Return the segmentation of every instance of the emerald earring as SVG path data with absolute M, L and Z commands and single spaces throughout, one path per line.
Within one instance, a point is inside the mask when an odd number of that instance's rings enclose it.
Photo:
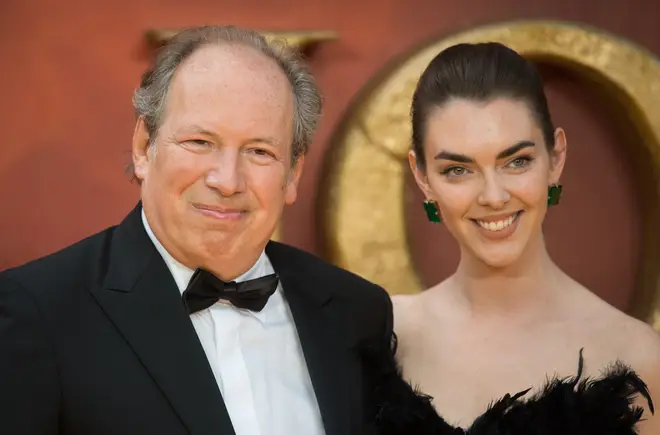
M 425 200 L 423 204 L 428 220 L 433 223 L 440 223 L 441 219 L 438 206 L 436 202 L 432 200 Z
M 562 193 L 563 186 L 560 184 L 554 184 L 548 187 L 548 193 L 547 206 L 553 206 L 559 204 Z

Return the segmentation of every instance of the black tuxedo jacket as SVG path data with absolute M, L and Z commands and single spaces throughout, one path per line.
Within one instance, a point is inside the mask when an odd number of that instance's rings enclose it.
M 142 226 L 139 204 L 120 225 L 110 228 L 51 255 L 0 273 L 0 433 L 10 435 L 82 434 L 87 435 L 229 435 L 234 433 L 223 399 L 192 324 L 182 304 L 181 296 L 172 276 Z M 302 251 L 271 241 L 265 250 L 280 278 L 297 328 L 327 435 L 357 435 L 371 432 L 368 392 L 371 388 L 360 351 L 361 343 L 389 337 L 392 329 L 392 308 L 388 295 L 381 288 Z

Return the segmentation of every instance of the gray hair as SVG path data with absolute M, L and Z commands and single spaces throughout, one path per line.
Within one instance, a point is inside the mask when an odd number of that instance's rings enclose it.
M 133 103 L 136 116 L 143 118 L 152 145 L 158 133 L 166 108 L 168 91 L 177 67 L 201 47 L 211 44 L 242 44 L 255 49 L 276 62 L 287 77 L 292 88 L 294 100 L 294 109 L 292 151 L 292 164 L 301 156 L 306 154 L 315 133 L 322 110 L 322 101 L 320 93 L 313 77 L 308 70 L 298 51 L 287 46 L 284 41 L 277 40 L 269 41 L 261 34 L 254 30 L 232 26 L 204 26 L 184 30 L 176 34 L 160 51 L 153 65 L 143 74 L 139 89 L 134 92 Z M 134 176 L 134 169 L 132 163 L 127 167 L 129 173 Z

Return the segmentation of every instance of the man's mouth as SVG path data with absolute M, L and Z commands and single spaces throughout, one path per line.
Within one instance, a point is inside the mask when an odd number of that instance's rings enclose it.
M 215 219 L 232 220 L 237 219 L 243 216 L 246 212 L 246 210 L 238 208 L 211 205 L 199 204 L 193 204 L 194 208 L 201 212 L 203 214 L 207 216 L 217 218 Z

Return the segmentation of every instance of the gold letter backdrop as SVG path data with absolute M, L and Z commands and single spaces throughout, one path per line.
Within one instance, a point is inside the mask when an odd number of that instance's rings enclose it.
M 406 159 L 411 135 L 409 108 L 416 81 L 425 67 L 439 51 L 457 43 L 495 41 L 505 44 L 529 58 L 551 61 L 578 71 L 587 78 L 602 83 L 604 91 L 633 114 L 633 122 L 645 140 L 641 145 L 652 160 L 654 173 L 645 200 L 646 204 L 644 234 L 644 259 L 635 297 L 636 315 L 660 329 L 660 233 L 657 229 L 660 170 L 660 63 L 648 52 L 615 36 L 582 25 L 547 21 L 518 21 L 479 27 L 447 37 L 416 50 L 375 84 L 355 108 L 335 138 L 321 210 L 328 258 L 335 263 L 381 285 L 391 293 L 414 293 L 423 290 L 413 264 L 407 239 L 404 209 L 404 171 L 408 170 Z

